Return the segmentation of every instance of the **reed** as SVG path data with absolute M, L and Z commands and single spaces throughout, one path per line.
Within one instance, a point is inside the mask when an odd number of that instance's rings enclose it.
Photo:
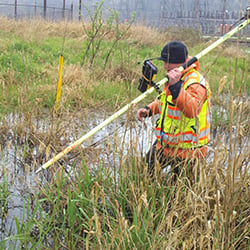
M 6 175 L 6 171 L 4 167 L 0 173 L 1 182 L 0 185 L 0 230 L 1 228 L 1 231 L 4 226 L 4 222 L 6 217 L 7 217 L 8 209 L 8 199 L 10 194 L 9 190 L 9 186 L 8 181 Z

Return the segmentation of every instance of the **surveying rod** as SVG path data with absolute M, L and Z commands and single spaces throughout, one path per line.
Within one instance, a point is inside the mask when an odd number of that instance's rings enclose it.
M 39 173 L 41 170 L 45 170 L 46 169 L 62 157 L 81 144 L 86 140 L 92 136 L 111 122 L 123 114 L 133 106 L 133 105 L 138 103 L 148 96 L 154 91 L 154 87 L 151 87 L 145 92 L 126 105 L 122 108 L 93 129 L 73 143 L 67 147 L 62 151 L 56 155 L 51 159 L 42 165 L 35 173 Z M 248 24 L 250 23 L 250 21 L 249 16 L 247 19 L 242 22 L 237 26 L 233 29 L 224 35 L 212 44 L 192 58 L 186 63 L 179 67 L 179 69 L 182 73 L 183 70 L 191 65 L 205 55 L 221 44 L 236 33 L 242 29 Z M 163 86 L 164 84 L 168 82 L 168 78 L 166 77 L 165 77 L 157 83 L 156 84 L 159 88 Z

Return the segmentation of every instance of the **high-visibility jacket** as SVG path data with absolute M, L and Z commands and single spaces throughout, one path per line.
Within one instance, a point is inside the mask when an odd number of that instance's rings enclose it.
M 191 149 L 203 146 L 209 142 L 210 130 L 210 89 L 208 84 L 204 77 L 195 69 L 193 68 L 185 72 L 181 78 L 183 82 L 183 87 L 185 91 L 191 84 L 196 84 L 198 83 L 205 87 L 207 91 L 207 99 L 203 102 L 200 113 L 196 116 L 192 118 L 185 117 L 182 111 L 173 103 L 171 94 L 166 95 L 166 91 L 163 92 L 160 97 L 160 104 L 159 108 L 160 118 L 157 122 L 155 130 L 157 139 L 163 146 L 176 147 L 183 149 Z

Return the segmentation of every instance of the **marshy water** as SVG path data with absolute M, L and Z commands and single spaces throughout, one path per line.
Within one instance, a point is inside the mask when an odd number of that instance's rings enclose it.
M 34 171 L 53 156 L 49 151 L 57 153 L 95 127 L 113 114 L 107 113 L 88 113 L 74 116 L 68 115 L 62 118 L 58 119 L 54 116 L 51 120 L 37 118 L 27 119 L 23 116 L 11 115 L 5 117 L 2 122 L 1 139 L 0 184 L 1 191 L 0 198 L 1 209 L 0 228 L 0 241 L 8 237 L 17 233 L 18 223 L 25 223 L 26 219 L 32 212 L 29 208 L 35 207 L 34 194 L 39 191 L 39 186 L 37 182 L 42 183 L 51 180 L 50 168 L 36 175 Z M 148 150 L 154 139 L 154 126 L 155 122 L 152 118 L 146 119 L 142 122 L 137 121 L 135 117 L 135 110 L 132 115 L 125 114 L 99 131 L 87 141 L 83 142 L 79 148 L 81 152 L 71 152 L 60 160 L 59 163 L 64 166 L 66 172 L 70 173 L 75 164 L 82 160 L 82 156 L 94 168 L 101 165 L 104 168 L 111 165 L 116 166 L 121 158 L 126 160 L 131 155 L 139 155 L 143 156 Z M 236 151 L 239 155 L 243 152 L 249 151 L 249 140 L 245 139 L 250 136 L 243 133 L 239 141 L 239 127 L 232 126 L 232 131 L 224 133 L 223 128 L 213 128 L 211 139 L 208 161 L 212 163 L 215 152 L 225 152 L 225 155 L 235 152 L 234 147 L 239 147 Z M 220 117 L 227 112 L 222 109 L 218 110 Z M 247 172 L 249 173 L 249 164 L 246 163 Z M 52 146 L 47 147 L 48 143 Z M 61 168 L 57 164 L 56 167 Z
M 29 121 L 29 127 L 24 127 L 26 124 L 24 117 L 11 115 L 5 117 L 4 121 L 1 125 L 6 129 L 2 133 L 2 139 L 0 169 L 1 198 L 0 203 L 2 208 L 0 222 L 0 241 L 16 233 L 17 228 L 16 219 L 20 223 L 24 222 L 31 211 L 27 211 L 27 204 L 34 206 L 33 199 L 34 193 L 38 192 L 37 182 L 49 181 L 50 177 L 49 173 L 50 169 L 35 175 L 35 170 L 39 168 L 44 162 L 52 157 L 52 155 L 46 157 L 46 150 L 45 142 L 49 138 L 43 137 L 45 134 L 56 133 L 52 136 L 58 136 L 55 141 L 62 144 L 61 150 L 63 149 L 102 122 L 111 114 L 90 114 L 79 118 L 69 117 L 64 121 L 60 121 L 59 127 L 52 129 L 54 120 L 48 127 L 48 121 L 42 119 Z M 128 119 L 126 114 L 99 131 L 88 140 L 84 142 L 79 147 L 86 155 L 88 163 L 94 168 L 101 163 L 102 167 L 109 165 L 116 165 L 120 156 L 125 157 L 133 151 L 133 154 L 142 154 L 148 150 L 152 141 L 153 131 L 153 123 L 152 119 L 146 119 L 143 123 L 139 122 L 134 119 Z M 81 160 L 78 153 L 71 152 L 60 160 L 61 165 L 64 165 L 65 171 L 70 172 L 75 163 L 75 160 Z M 59 153 L 59 150 L 54 153 Z

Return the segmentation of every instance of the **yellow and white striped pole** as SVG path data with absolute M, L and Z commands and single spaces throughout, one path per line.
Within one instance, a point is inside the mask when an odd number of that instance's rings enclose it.
M 141 101 L 149 95 L 155 90 L 152 86 L 151 88 L 126 105 L 122 108 L 93 129 L 76 141 L 67 147 L 62 151 L 55 156 L 40 167 L 35 173 L 39 173 L 41 170 L 45 170 L 46 169 L 62 157 L 81 144 L 86 140 L 92 136 L 97 132 L 114 120 L 123 114 L 128 110 L 135 104 L 139 103 Z M 233 29 L 220 38 L 215 42 L 199 53 L 184 65 L 179 68 L 180 71 L 182 71 L 187 67 L 201 58 L 228 39 L 229 38 L 242 29 L 248 24 L 250 23 L 250 19 L 248 18 L 249 19 L 245 20 Z M 160 81 L 155 84 L 160 88 L 168 81 L 167 76 Z

